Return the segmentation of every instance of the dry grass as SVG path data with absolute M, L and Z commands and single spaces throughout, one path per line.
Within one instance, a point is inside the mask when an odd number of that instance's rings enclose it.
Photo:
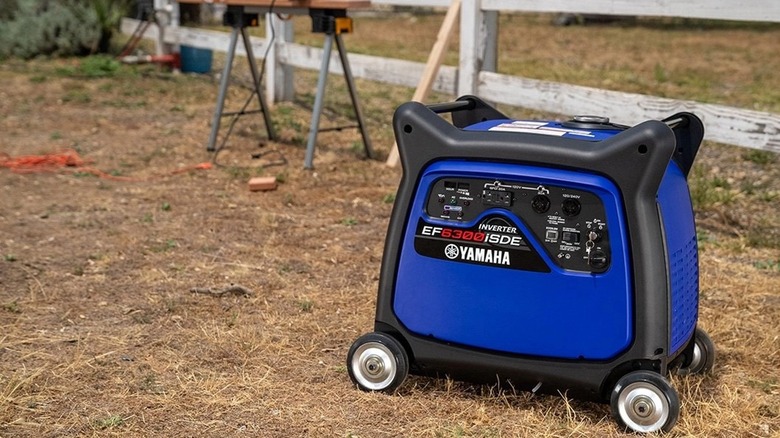
M 359 135 L 350 131 L 320 135 L 315 172 L 303 171 L 302 135 L 308 126 L 308 109 L 289 102 L 276 107 L 273 116 L 285 141 L 257 148 L 264 129 L 260 121 L 243 120 L 214 170 L 131 183 L 107 181 L 84 175 L 54 174 L 23 175 L 0 172 L 0 436 L 300 436 L 563 437 L 620 436 L 606 406 L 555 396 L 533 396 L 507 388 L 411 377 L 394 396 L 362 393 L 350 385 L 344 362 L 351 341 L 371 329 L 384 235 L 400 170 L 360 159 Z M 720 145 L 705 144 L 697 163 L 694 183 L 701 238 L 701 325 L 713 336 L 719 355 L 714 376 L 673 378 L 682 400 L 682 416 L 670 436 L 725 437 L 772 437 L 780 435 L 780 248 L 776 239 L 779 178 L 775 159 Z M 88 81 L 58 72 L 77 60 L 0 63 L 0 152 L 16 155 L 74 147 L 99 168 L 146 178 L 212 158 L 204 149 L 215 91 L 214 84 L 201 78 L 175 77 L 146 69 Z M 659 35 L 695 33 L 725 60 L 735 40 L 751 40 L 755 54 L 777 41 L 778 29 L 710 28 L 695 30 L 617 26 L 561 29 L 547 26 L 546 17 L 505 18 L 506 23 L 523 24 L 501 41 L 521 41 L 521 33 L 530 33 L 537 42 L 567 34 L 570 46 L 523 48 L 522 59 L 543 59 L 552 51 L 591 41 L 596 47 L 650 40 Z M 388 126 L 393 107 L 411 96 L 412 90 L 358 81 L 376 146 L 386 154 L 392 139 Z M 735 89 L 756 88 L 767 92 L 741 95 L 734 102 L 777 110 L 777 58 L 760 55 L 750 70 L 736 53 L 732 67 L 720 63 L 712 70 L 761 72 L 769 64 L 761 82 L 743 77 Z M 636 77 L 653 77 L 656 63 L 669 70 L 702 61 L 674 44 L 637 64 Z M 344 118 L 346 96 L 338 79 L 330 82 L 327 124 Z M 590 71 L 588 84 L 625 62 L 623 55 L 603 53 L 602 69 L 573 64 L 572 71 Z M 255 174 L 276 175 L 283 182 L 275 192 L 250 193 L 245 180 Z M 272 148 L 282 154 L 289 164 L 262 169 L 248 154 Z M 189 292 L 194 287 L 220 288 L 240 283 L 253 293 L 217 297 Z M 357 21 L 359 27 L 419 29 L 412 24 L 375 18 Z M 310 102 L 314 85 L 312 73 L 299 74 L 296 85 L 301 103 Z M 421 57 L 436 35 L 434 23 L 418 43 L 408 45 L 409 57 Z M 376 44 L 370 50 L 395 50 L 365 37 L 348 39 L 349 47 Z M 232 90 L 231 103 L 243 102 L 244 91 Z M 441 18 L 417 17 L 417 24 Z M 508 108 L 518 116 L 535 114 Z M 712 93 L 727 104 L 730 96 Z

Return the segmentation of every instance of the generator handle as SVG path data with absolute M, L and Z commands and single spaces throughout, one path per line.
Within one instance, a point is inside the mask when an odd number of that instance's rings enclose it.
M 692 113 L 686 112 L 679 112 L 661 121 L 671 128 L 675 135 L 676 149 L 673 158 L 687 177 L 693 165 L 694 160 L 701 144 L 704 134 L 704 126 L 700 119 Z
M 427 105 L 426 107 L 436 114 L 451 113 L 452 119 L 452 124 L 456 127 L 462 129 L 471 125 L 489 120 L 508 119 L 508 117 L 478 97 L 471 95 L 466 95 L 459 97 L 456 101 Z
M 463 100 L 459 101 L 455 101 L 439 103 L 427 105 L 427 108 L 436 114 L 449 113 L 457 111 L 468 110 L 474 109 L 476 105 L 473 100 Z
M 667 119 L 662 121 L 668 126 L 673 129 L 677 127 L 679 125 L 685 122 L 685 119 L 682 117 L 675 117 L 677 118 Z

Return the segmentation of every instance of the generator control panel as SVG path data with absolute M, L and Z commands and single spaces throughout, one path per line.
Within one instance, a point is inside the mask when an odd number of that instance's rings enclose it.
M 606 271 L 610 265 L 610 241 L 604 205 L 597 195 L 589 191 L 560 186 L 518 181 L 506 181 L 472 178 L 445 177 L 437 180 L 431 188 L 426 204 L 426 213 L 430 217 L 451 222 L 454 228 L 461 224 L 473 222 L 489 209 L 503 210 L 509 219 L 522 221 L 556 264 L 564 269 L 597 273 Z

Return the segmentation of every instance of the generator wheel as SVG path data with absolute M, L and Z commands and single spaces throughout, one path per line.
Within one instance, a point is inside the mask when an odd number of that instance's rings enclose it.
M 678 374 L 682 375 L 697 374 L 706 374 L 712 371 L 715 362 L 716 354 L 714 343 L 705 331 L 697 327 L 694 334 L 694 339 L 693 356 L 690 364 L 686 367 L 678 370 Z
M 616 421 L 623 427 L 630 429 L 635 432 L 650 433 L 659 431 L 668 432 L 674 425 L 679 417 L 680 405 L 678 394 L 665 378 L 654 372 L 641 370 L 629 373 L 621 377 L 613 389 L 610 402 L 612 414 Z
M 378 391 L 390 393 L 399 387 L 408 375 L 409 363 L 408 355 L 402 345 L 392 336 L 378 332 L 374 332 L 363 335 L 355 341 L 348 352 L 347 361 L 348 372 L 352 382 L 364 391 Z

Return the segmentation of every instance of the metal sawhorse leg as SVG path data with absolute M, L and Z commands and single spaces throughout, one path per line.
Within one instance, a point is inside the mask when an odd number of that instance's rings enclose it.
M 232 27 L 231 37 L 222 76 L 220 82 L 216 106 L 213 117 L 210 135 L 207 146 L 208 151 L 216 151 L 216 142 L 220 127 L 221 117 L 231 115 L 237 117 L 247 114 L 261 112 L 263 115 L 269 141 L 276 138 L 271 121 L 267 103 L 261 88 L 261 81 L 248 32 L 246 27 L 253 27 L 258 25 L 258 14 L 245 14 L 242 8 L 233 9 L 229 7 L 223 18 L 224 24 Z M 236 112 L 224 112 L 224 105 L 239 34 L 242 36 L 253 81 L 252 99 L 256 94 L 260 106 L 258 110 L 245 111 L 245 108 Z
M 325 88 L 328 74 L 331 53 L 334 39 L 336 43 L 345 78 L 357 121 L 364 145 L 365 152 L 368 158 L 374 158 L 373 152 L 354 82 L 346 51 L 340 34 L 351 31 L 352 23 L 350 18 L 346 16 L 345 11 L 321 10 L 312 9 L 310 13 L 313 23 L 313 32 L 322 32 L 326 34 L 313 111 L 304 165 L 305 169 L 313 169 L 314 152 L 324 100 Z

